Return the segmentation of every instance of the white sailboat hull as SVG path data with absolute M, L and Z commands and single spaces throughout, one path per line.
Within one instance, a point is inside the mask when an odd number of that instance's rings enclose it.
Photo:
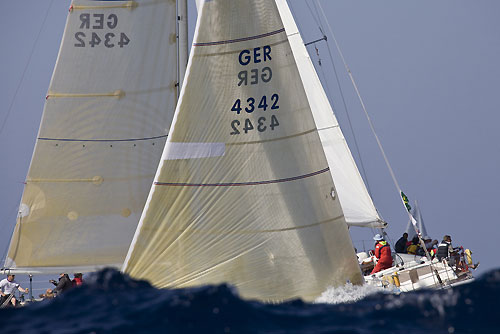
M 384 270 L 372 275 L 365 276 L 365 283 L 373 286 L 382 287 L 403 292 L 408 292 L 423 289 L 436 289 L 447 288 L 461 284 L 472 282 L 474 278 L 469 271 L 465 271 L 457 270 L 453 267 L 449 265 L 446 261 L 440 262 L 435 259 L 431 262 L 427 261 L 424 257 L 420 260 L 411 260 L 402 264 L 398 264 L 390 268 Z M 417 259 L 414 255 L 398 254 L 398 256 L 404 255 L 402 257 Z

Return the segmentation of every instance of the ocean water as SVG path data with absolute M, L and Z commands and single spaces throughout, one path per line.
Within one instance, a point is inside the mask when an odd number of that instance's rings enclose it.
M 396 295 L 365 286 L 359 287 L 348 285 L 342 288 L 329 289 L 314 303 L 305 303 L 299 300 L 280 304 L 267 304 L 240 299 L 235 289 L 225 285 L 173 290 L 157 289 L 142 281 L 136 281 L 114 270 L 107 269 L 87 277 L 86 285 L 74 289 L 53 300 L 36 303 L 25 308 L 0 310 L 0 327 L 2 333 L 84 333 L 88 334 L 117 333 L 293 333 L 500 333 L 500 315 L 498 303 L 500 299 L 500 269 L 488 272 L 471 283 L 450 289 L 436 291 L 428 290 Z

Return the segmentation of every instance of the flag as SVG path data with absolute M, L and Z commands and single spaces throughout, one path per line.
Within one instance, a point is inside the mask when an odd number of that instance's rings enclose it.
M 406 195 L 401 191 L 401 197 L 408 212 L 412 211 L 411 210 L 411 206 L 409 205 L 409 201 Z

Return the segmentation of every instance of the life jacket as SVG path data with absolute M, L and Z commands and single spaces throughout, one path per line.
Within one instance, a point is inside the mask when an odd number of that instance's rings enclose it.
M 75 286 L 79 286 L 83 284 L 83 280 L 79 277 L 75 277 L 72 281 L 72 285 Z
M 438 246 L 437 255 L 438 260 L 440 261 L 444 258 L 448 258 L 449 256 L 449 245 L 451 244 L 443 240 Z
M 390 247 L 388 243 L 384 240 L 377 242 L 377 243 L 375 247 L 375 255 L 379 261 L 379 262 L 386 263 L 391 263 L 392 265 L 392 257 Z
M 407 253 L 410 254 L 416 255 L 417 253 L 417 249 L 418 251 L 419 246 L 415 244 L 411 244 L 407 249 Z

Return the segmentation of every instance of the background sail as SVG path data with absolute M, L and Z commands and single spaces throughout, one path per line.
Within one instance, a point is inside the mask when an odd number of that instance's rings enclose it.
M 176 10 L 175 1 L 164 0 L 126 1 L 77 1 L 72 2 L 56 66 L 50 85 L 33 156 L 27 177 L 18 221 L 9 248 L 5 267 L 45 272 L 58 271 L 62 268 L 85 269 L 111 265 L 120 266 L 123 262 L 138 222 L 160 158 L 176 104 Z
M 381 220 L 363 181 L 327 97 L 319 79 L 288 7 L 285 0 L 277 0 L 284 25 L 289 35 L 289 39 L 301 78 L 306 84 L 304 88 L 310 102 L 310 106 L 317 126 L 330 169 L 339 197 L 347 224 L 351 226 L 378 227 L 383 227 L 387 224 Z
M 201 8 L 186 78 L 164 153 L 140 223 L 124 265 L 124 271 L 135 277 L 147 279 L 158 287 L 179 287 L 226 282 L 236 286 L 243 297 L 267 300 L 281 300 L 300 297 L 311 301 L 329 286 L 343 284 L 348 280 L 360 284 L 362 279 L 354 251 L 311 111 L 311 104 L 301 79 L 286 30 L 274 1 L 219 0 L 204 2 Z
M 428 235 L 419 206 L 418 205 L 417 201 L 414 201 L 414 206 L 411 213 L 417 222 L 417 226 L 420 232 L 422 237 L 428 236 Z M 406 233 L 408 233 L 408 240 L 411 240 L 416 234 L 415 229 L 411 221 L 409 221 L 406 229 Z

